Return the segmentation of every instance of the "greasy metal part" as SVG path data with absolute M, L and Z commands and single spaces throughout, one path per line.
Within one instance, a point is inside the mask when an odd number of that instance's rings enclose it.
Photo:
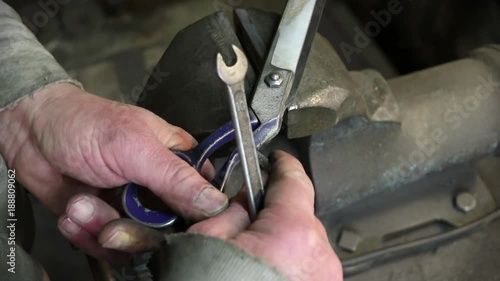
M 469 58 L 391 80 L 389 84 L 399 104 L 401 115 L 401 123 L 387 123 L 371 122 L 365 118 L 351 118 L 324 132 L 311 137 L 309 151 L 310 170 L 316 187 L 316 203 L 317 213 L 326 220 L 335 211 L 380 193 L 400 188 L 425 177 L 429 174 L 491 154 L 496 150 L 500 137 L 500 112 L 497 107 L 500 102 L 500 76 L 497 69 L 493 67 L 494 60 L 483 61 L 473 58 Z M 474 57 L 500 57 L 500 52 L 494 48 L 488 47 L 476 51 Z
M 317 35 L 305 70 L 302 82 L 298 90 L 297 96 L 288 110 L 287 130 L 289 138 L 297 138 L 309 136 L 323 131 L 334 126 L 343 120 L 355 116 L 363 116 L 374 122 L 398 122 L 400 114 L 398 105 L 387 82 L 378 72 L 371 70 L 356 72 L 348 72 L 339 56 L 328 41 L 321 36 Z
M 289 138 L 297 138 L 309 136 L 326 130 L 346 119 L 355 116 L 362 116 L 373 122 L 399 122 L 400 118 L 399 106 L 387 82 L 378 72 L 371 70 L 356 72 L 348 72 L 332 46 L 322 37 L 318 35 L 315 40 L 302 82 L 299 88 L 296 98 L 288 110 L 287 131 Z
M 245 181 L 246 193 L 248 199 L 250 220 L 254 221 L 260 208 L 264 194 L 263 184 L 261 176 L 259 162 L 252 128 L 250 124 L 250 120 L 249 111 L 246 99 L 244 84 L 248 66 L 248 62 L 245 55 L 240 49 L 233 45 L 233 49 L 236 55 L 236 63 L 232 66 L 226 65 L 221 54 L 217 54 L 217 71 L 221 80 L 225 82 L 228 88 L 232 120 L 235 130 L 237 144 Z
M 360 272 L 366 270 L 378 262 L 404 255 L 415 254 L 417 250 L 428 249 L 442 245 L 463 237 L 476 231 L 492 224 L 500 219 L 500 209 L 499 209 L 480 219 L 462 227 L 450 231 L 442 235 L 438 235 L 424 238 L 408 243 L 392 246 L 386 249 L 381 250 L 347 261 L 343 261 L 343 272 L 346 277 Z
M 354 260 L 369 254 L 398 245 L 402 245 L 429 237 L 444 235 L 452 231 L 479 220 L 494 212 L 498 207 L 491 193 L 486 185 L 470 165 L 466 164 L 448 170 L 442 173 L 432 175 L 408 186 L 404 189 L 377 195 L 335 212 L 335 220 L 324 221 L 332 245 L 337 248 L 337 253 L 343 261 Z M 457 210 L 453 199 L 459 193 L 466 193 L 475 194 L 478 203 L 477 208 L 467 213 Z M 359 242 L 355 253 L 337 243 L 337 237 L 342 237 L 344 228 L 353 231 L 364 239 Z
M 396 99 L 388 82 L 382 77 L 380 73 L 372 70 L 363 70 L 365 71 L 351 72 L 350 74 L 352 78 L 356 83 L 358 92 L 361 97 L 362 103 L 364 106 L 363 113 L 371 122 L 400 122 L 400 108 Z
M 351 252 L 356 252 L 357 249 L 362 240 L 362 239 L 358 234 L 353 231 L 347 230 L 345 230 L 341 232 L 339 239 L 337 243 L 338 247 L 342 249 L 343 250 Z
M 343 119 L 343 114 L 339 112 L 342 106 L 350 99 L 351 101 L 344 111 L 348 115 L 356 111 L 361 112 L 363 108 L 358 100 L 355 83 L 351 77 L 337 54 L 328 41 L 319 35 L 317 35 L 314 41 L 313 47 L 305 70 L 301 85 L 299 87 L 296 98 L 292 103 L 288 111 L 287 120 L 287 133 L 290 138 L 295 138 L 308 136 L 334 126 L 338 121 Z
M 497 109 L 500 102 L 500 49 L 496 46 L 490 46 L 476 51 L 472 58 L 437 67 L 390 81 L 390 85 L 400 107 L 400 122 L 372 122 L 382 119 L 391 119 L 391 111 L 383 110 L 396 102 L 386 99 L 382 106 L 377 100 L 369 101 L 365 95 L 369 118 L 352 116 L 326 132 L 313 136 L 310 141 L 309 156 L 310 169 L 316 189 L 316 212 L 327 228 L 332 244 L 336 245 L 341 234 L 340 229 L 353 230 L 363 238 L 354 252 L 347 247 L 342 252 L 340 244 L 337 252 L 343 261 L 344 271 L 347 275 L 357 273 L 385 260 L 450 241 L 474 230 L 498 217 L 496 202 L 481 179 L 469 171 L 461 169 L 460 165 L 493 153 L 497 149 L 500 138 L 500 116 Z M 455 197 L 464 191 L 474 195 L 477 201 L 468 199 L 460 204 L 462 210 L 456 210 Z M 377 77 L 372 84 L 380 84 Z M 430 194 L 422 198 L 422 191 Z M 369 110 L 371 101 L 374 110 Z
M 94 281 L 117 281 L 114 277 L 112 271 L 112 269 L 109 263 L 105 261 L 96 259 L 95 258 L 88 255 L 86 255 L 89 265 L 91 271 L 94 279 Z
M 455 206 L 460 210 L 465 213 L 469 213 L 474 210 L 477 206 L 477 201 L 474 195 L 468 192 L 461 192 L 455 199 Z
M 279 73 L 271 73 L 265 78 L 265 82 L 269 88 L 278 88 L 282 85 L 283 81 L 283 79 Z
M 399 255 L 394 251 L 399 249 L 394 247 L 388 251 L 378 252 L 375 256 L 371 256 L 371 260 L 380 260 L 373 263 L 360 263 L 352 267 L 353 263 L 345 261 L 346 281 L 356 281 L 377 280 L 381 276 L 392 276 L 392 280 L 420 281 L 425 278 L 430 281 L 453 280 L 488 280 L 495 276 L 498 269 L 498 253 L 500 249 L 500 242 L 490 237 L 497 237 L 500 232 L 500 220 L 491 220 L 500 213 L 496 210 L 492 215 L 488 214 L 474 223 L 474 227 L 464 231 L 465 224 L 455 232 L 459 234 L 440 241 L 433 240 L 431 244 L 427 243 L 412 243 L 410 250 L 406 249 L 406 255 Z M 500 181 L 500 158 L 488 157 L 474 162 L 474 170 L 485 184 L 496 202 L 500 202 L 500 189 L 497 188 Z M 421 200 L 423 197 L 412 195 L 420 188 L 426 189 L 429 193 L 425 200 L 432 199 L 435 193 L 440 194 L 440 186 L 426 188 L 426 182 L 422 181 L 420 185 L 414 185 L 412 189 L 401 189 L 395 193 L 410 193 L 405 201 L 399 205 L 411 205 Z M 443 174 L 439 173 L 434 177 L 444 176 L 461 191 L 466 191 L 468 185 L 462 185 L 453 172 Z M 385 201 L 386 198 L 391 198 L 390 192 L 385 195 L 374 199 L 379 201 L 379 205 L 388 205 L 396 200 Z M 381 224 L 390 223 L 390 218 L 386 219 L 381 215 L 372 218 Z M 411 220 L 421 212 L 430 213 L 429 208 L 422 208 L 406 219 Z M 443 203 L 444 206 L 451 206 L 453 194 L 451 192 Z M 467 216 L 455 209 L 454 212 L 463 216 Z M 461 171 L 453 169 L 457 172 Z
M 295 98 L 290 100 L 286 121 L 288 138 L 297 138 L 309 136 L 323 131 L 352 116 L 366 116 L 370 121 L 385 122 L 399 122 L 399 107 L 386 80 L 377 72 L 372 70 L 357 72 L 349 72 L 331 44 L 322 35 L 316 34 L 313 41 L 311 51 L 305 66 L 304 73 Z M 264 60 L 260 55 L 263 44 L 271 49 L 273 27 L 278 24 L 277 15 L 254 10 L 245 10 L 241 9 L 236 11 L 236 25 L 239 38 L 243 38 L 244 46 L 248 53 L 255 55 L 251 59 L 257 69 L 261 67 L 260 62 Z M 267 85 L 272 84 L 269 75 L 264 77 Z M 272 92 L 268 92 L 267 96 L 272 96 Z M 261 90 L 266 90 L 264 85 Z
M 295 99 L 296 91 L 300 83 L 305 66 L 324 6 L 326 0 L 289 0 L 284 11 L 273 42 L 269 49 L 269 54 L 266 60 L 255 90 L 251 105 L 260 121 L 262 125 L 274 123 L 266 138 L 270 140 L 276 136 L 280 131 L 284 114 L 291 101 Z M 266 78 L 272 73 L 282 76 L 285 87 L 274 88 L 270 88 L 264 83 Z

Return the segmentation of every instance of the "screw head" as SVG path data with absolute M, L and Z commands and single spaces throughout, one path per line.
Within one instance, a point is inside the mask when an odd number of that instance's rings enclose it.
M 465 192 L 458 194 L 455 199 L 455 204 L 456 208 L 465 213 L 468 213 L 474 210 L 477 206 L 477 201 L 474 195 L 470 193 L 466 192 Z
M 279 88 L 282 84 L 284 80 L 282 76 L 278 73 L 277 72 L 273 72 L 269 74 L 265 79 L 266 84 L 271 88 Z

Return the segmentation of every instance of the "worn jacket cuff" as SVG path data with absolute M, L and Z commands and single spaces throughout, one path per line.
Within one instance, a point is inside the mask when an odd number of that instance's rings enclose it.
M 197 281 L 201 280 L 212 281 L 232 281 L 236 280 L 249 281 L 288 281 L 285 277 L 274 268 L 257 258 L 253 256 L 234 245 L 221 239 L 195 234 L 175 234 L 166 236 L 166 243 L 159 252 L 157 252 L 155 260 L 159 263 L 161 281 L 171 280 L 186 281 Z

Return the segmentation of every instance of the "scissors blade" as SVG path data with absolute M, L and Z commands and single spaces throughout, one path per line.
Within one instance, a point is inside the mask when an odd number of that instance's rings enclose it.
M 263 141 L 266 143 L 276 136 L 280 130 L 284 114 L 291 101 L 295 98 L 296 92 L 302 76 L 315 34 L 317 30 L 325 4 L 326 0 L 289 0 L 285 9 L 274 40 L 269 53 L 254 94 L 251 105 L 252 108 L 263 126 L 268 126 L 268 132 Z

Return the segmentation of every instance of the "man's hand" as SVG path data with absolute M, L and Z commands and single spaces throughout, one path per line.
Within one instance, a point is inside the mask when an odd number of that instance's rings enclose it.
M 195 221 L 218 214 L 228 206 L 227 197 L 211 186 L 200 174 L 169 150 L 191 150 L 197 143 L 188 133 L 167 123 L 157 116 L 143 109 L 111 101 L 86 93 L 70 84 L 58 84 L 39 91 L 35 96 L 26 98 L 13 108 L 0 112 L 0 150 L 9 167 L 16 169 L 19 181 L 46 206 L 60 216 L 59 227 L 63 235 L 83 250 L 94 256 L 111 258 L 119 256 L 118 252 L 106 250 L 99 245 L 96 238 L 103 225 L 120 217 L 118 212 L 99 197 L 103 189 L 116 187 L 132 182 L 148 187 L 152 191 L 174 210 Z
M 259 214 L 256 221 L 251 225 L 246 209 L 244 207 L 245 198 L 233 201 L 225 212 L 219 215 L 192 226 L 189 231 L 221 238 L 233 243 L 250 253 L 265 260 L 287 276 L 290 280 L 331 281 L 342 280 L 342 271 L 340 263 L 331 247 L 324 227 L 314 214 L 314 189 L 300 162 L 291 156 L 283 152 L 275 152 L 271 158 L 273 165 L 266 191 L 265 204 L 264 208 Z
M 312 184 L 299 161 L 284 152 L 275 152 L 272 158 L 274 163 L 266 190 L 265 205 L 254 223 L 250 223 L 246 205 L 246 199 L 243 192 L 233 200 L 227 210 L 219 215 L 193 225 L 188 231 L 205 235 L 217 237 L 232 243 L 251 254 L 262 259 L 282 273 L 292 281 L 339 281 L 343 280 L 341 263 L 331 247 L 324 227 L 314 214 L 314 190 Z M 139 253 L 145 250 L 159 249 L 164 238 L 160 232 L 146 228 L 131 221 L 119 220 L 105 226 L 99 236 L 99 241 L 106 247 L 131 253 Z

